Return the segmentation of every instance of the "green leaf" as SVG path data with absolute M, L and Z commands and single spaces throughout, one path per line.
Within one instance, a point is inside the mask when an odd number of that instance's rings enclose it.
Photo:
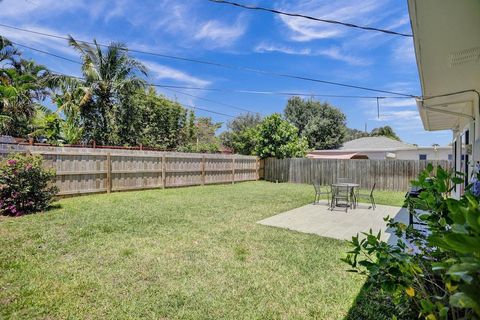
M 449 233 L 444 236 L 445 243 L 455 250 L 461 253 L 469 253 L 480 252 L 480 237 L 475 237 L 462 234 L 454 233 Z
M 479 308 L 479 306 L 477 302 L 465 293 L 463 292 L 457 292 L 450 297 L 450 304 L 453 306 L 460 308 L 470 308 L 475 309 Z

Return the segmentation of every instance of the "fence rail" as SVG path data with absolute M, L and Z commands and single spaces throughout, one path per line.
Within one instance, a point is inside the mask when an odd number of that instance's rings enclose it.
M 150 151 L 63 148 L 59 147 L 16 146 L 0 144 L 0 156 L 13 152 L 28 152 L 42 155 L 46 167 L 54 168 L 57 174 L 56 183 L 59 188 L 59 195 L 68 195 L 129 190 L 157 188 L 162 188 L 238 182 L 259 179 L 260 171 L 260 163 L 256 157 L 248 156 L 213 154 L 198 154 Z
M 358 183 L 364 188 L 371 188 L 376 182 L 376 188 L 384 190 L 399 191 L 405 191 L 409 189 L 410 185 L 410 181 L 416 179 L 419 173 L 426 168 L 427 164 L 430 163 L 444 167 L 450 168 L 451 163 L 445 160 L 437 161 L 395 160 L 340 160 L 308 159 L 304 158 L 292 159 L 278 159 L 270 158 L 265 160 L 264 176 L 265 180 L 270 181 L 301 183 L 305 183 L 309 184 L 315 181 L 319 182 L 324 185 L 330 184 L 338 180 L 338 178 L 349 178 Z

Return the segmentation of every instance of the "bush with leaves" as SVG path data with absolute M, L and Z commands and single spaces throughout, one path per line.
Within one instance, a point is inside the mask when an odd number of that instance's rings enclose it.
M 298 130 L 294 125 L 283 119 L 280 114 L 272 114 L 264 119 L 258 127 L 256 131 L 255 146 L 254 153 L 262 158 L 275 157 L 280 159 L 285 158 L 303 157 L 308 149 L 308 145 L 306 139 L 298 136 Z
M 19 216 L 45 210 L 50 204 L 58 190 L 54 184 L 55 178 L 55 171 L 52 169 L 45 169 L 42 165 L 43 160 L 41 156 L 25 155 L 15 154 L 0 162 L 0 214 L 11 216 Z
M 417 230 L 387 217 L 389 227 L 393 228 L 399 240 L 394 246 L 380 240 L 380 234 L 364 233 L 364 238 L 354 237 L 352 241 L 353 249 L 344 260 L 352 267 L 352 271 L 370 275 L 366 286 L 377 286 L 393 298 L 396 304 L 404 305 L 407 312 L 408 306 L 425 319 L 479 319 L 480 312 L 480 193 L 475 183 L 467 187 L 463 196 L 458 200 L 449 197 L 455 186 L 463 181 L 459 174 L 429 165 L 413 184 L 423 190 L 417 198 L 407 198 L 407 203 L 416 217 L 426 224 L 424 229 Z

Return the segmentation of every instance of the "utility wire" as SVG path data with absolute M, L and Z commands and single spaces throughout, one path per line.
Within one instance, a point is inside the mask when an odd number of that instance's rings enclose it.
M 390 30 L 383 29 L 372 27 L 364 26 L 333 20 L 317 18 L 315 17 L 301 14 L 293 13 L 286 12 L 274 9 L 256 6 L 251 5 L 247 5 L 229 1 L 221 0 L 208 0 L 208 1 L 221 4 L 225 4 L 245 9 L 253 10 L 264 11 L 286 16 L 297 17 L 315 21 L 320 22 L 341 25 L 346 27 L 362 29 L 363 30 L 379 32 L 392 35 L 396 35 L 406 37 L 413 37 L 413 35 L 411 34 L 402 33 Z
M 188 58 L 157 53 L 134 49 L 121 49 L 123 50 L 136 53 L 161 57 L 165 58 L 185 61 L 219 67 L 229 69 L 255 73 L 259 74 L 279 77 L 312 82 L 344 87 L 374 92 L 391 94 L 405 97 L 416 98 L 415 95 L 392 91 L 378 89 L 355 85 L 348 84 L 302 76 L 270 71 L 252 68 L 229 65 L 210 61 Z M 0 23 L 0 26 L 3 27 L 21 31 L 58 39 L 69 40 L 69 37 L 60 36 L 46 33 L 27 29 L 20 28 L 3 24 Z M 95 43 L 90 41 L 78 40 L 86 44 L 95 45 Z M 106 47 L 110 47 L 109 45 L 97 43 L 99 46 Z
M 215 114 L 231 118 L 235 118 L 235 116 L 233 115 L 228 114 L 211 110 L 205 108 L 194 106 L 192 106 L 175 101 L 184 107 L 191 110 L 199 110 L 214 114 Z M 71 75 L 68 75 L 64 73 L 53 70 L 50 70 L 51 73 L 57 75 L 75 79 L 83 81 L 87 81 L 86 80 L 85 78 Z M 136 92 L 146 97 L 148 97 L 147 93 L 141 92 Z M 147 84 L 150 85 L 152 84 Z
M 208 87 L 210 88 L 178 85 L 150 84 L 148 85 L 166 89 L 182 94 L 219 104 L 226 106 L 232 107 L 232 108 L 248 112 L 253 112 L 253 111 L 216 101 L 179 91 L 172 90 L 174 89 L 182 89 L 191 90 L 208 91 L 232 93 L 252 94 L 263 95 L 299 96 L 314 97 L 339 98 L 368 99 L 405 99 L 410 97 L 392 96 L 372 96 L 350 95 L 321 94 L 313 93 L 290 92 L 274 91 L 265 91 L 253 90 L 216 88 Z M 78 61 L 46 51 L 15 42 L 11 41 L 15 45 L 26 48 L 30 50 L 42 53 L 77 64 L 82 65 L 82 63 Z
M 209 102 L 216 104 L 225 106 L 230 108 L 235 109 L 249 113 L 257 113 L 257 112 L 243 108 L 239 107 L 229 104 L 221 102 L 195 95 L 182 91 L 169 88 L 163 88 L 165 89 L 173 92 L 192 97 Z

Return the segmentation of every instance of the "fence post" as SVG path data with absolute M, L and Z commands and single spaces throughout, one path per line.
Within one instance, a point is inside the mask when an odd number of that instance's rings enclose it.
M 201 167 L 201 184 L 202 186 L 205 185 L 205 157 L 203 154 L 202 158 Z
M 111 154 L 109 153 L 107 153 L 106 162 L 106 178 L 107 192 L 108 194 L 111 193 L 112 189 L 112 171 Z
M 258 181 L 260 178 L 260 163 L 258 158 L 256 158 L 256 180 Z
M 165 155 L 162 155 L 162 188 L 165 189 L 166 187 L 166 159 Z
M 235 182 L 235 157 L 233 157 L 232 160 L 232 184 L 236 183 Z

